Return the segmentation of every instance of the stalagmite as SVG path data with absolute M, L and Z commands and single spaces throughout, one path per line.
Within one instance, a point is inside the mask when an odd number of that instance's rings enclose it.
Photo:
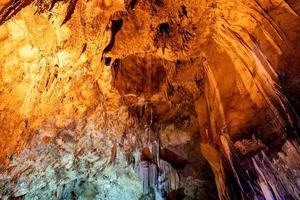
M 179 179 L 176 170 L 174 170 L 170 164 L 162 160 L 159 162 L 161 163 L 159 176 L 158 177 L 158 188 L 160 192 L 164 195 L 168 194 L 170 191 L 178 189 L 179 185 Z
M 300 198 L 299 193 L 300 195 L 300 189 L 298 185 L 294 183 L 299 173 L 299 168 L 285 162 L 283 159 L 291 159 L 292 154 L 290 152 L 286 156 L 288 157 L 280 157 L 281 153 L 278 153 L 277 158 L 273 159 L 272 161 L 266 156 L 264 152 L 257 155 L 252 159 L 255 169 L 257 172 L 259 177 L 261 189 L 266 191 L 266 196 L 271 196 L 268 191 L 272 191 L 272 195 L 274 192 L 274 198 L 279 199 L 285 199 L 292 198 L 296 199 Z M 295 148 L 289 142 L 285 145 L 293 151 Z
M 139 176 L 142 182 L 143 186 L 143 192 L 146 194 L 150 193 L 150 187 L 155 191 L 155 195 L 160 198 L 165 199 L 170 192 L 179 188 L 179 177 L 177 171 L 173 168 L 171 164 L 164 160 L 160 159 L 159 149 L 159 145 L 157 141 L 154 141 L 150 144 L 152 156 L 147 155 L 147 159 L 152 159 L 150 160 L 144 160 L 140 161 L 138 166 Z
M 259 186 L 260 184 L 261 189 L 266 200 L 275 200 L 275 198 L 272 193 L 272 192 L 266 182 L 262 181 L 259 181 Z
M 265 199 L 287 200 L 300 199 L 300 156 L 299 133 L 300 119 L 300 0 L 292 0 L 140 0 L 0 0 L 0 199 L 49 199 L 82 199 L 125 200 L 154 199 L 164 200 L 181 199 L 225 200 L 232 199 Z
M 154 188 L 156 188 L 157 184 L 158 174 L 157 176 L 158 172 L 157 165 L 152 163 L 150 163 L 149 168 L 149 185 Z
M 142 181 L 143 188 L 143 192 L 147 194 L 149 191 L 149 163 L 146 161 L 141 161 L 139 164 L 139 175 Z

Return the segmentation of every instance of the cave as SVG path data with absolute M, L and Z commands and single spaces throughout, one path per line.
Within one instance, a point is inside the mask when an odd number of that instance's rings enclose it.
M 0 200 L 253 200 L 300 200 L 300 148 L 299 144 L 300 82 L 300 0 L 294 0 L 115 0 L 0 0 Z

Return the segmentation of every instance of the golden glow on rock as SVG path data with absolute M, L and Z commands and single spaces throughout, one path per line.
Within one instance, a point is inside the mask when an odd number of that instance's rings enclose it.
M 199 133 L 200 150 L 209 163 L 215 175 L 220 199 L 226 199 L 228 195 L 224 181 L 225 177 L 220 147 L 220 134 L 224 134 L 234 142 L 251 137 L 254 129 L 260 137 L 262 146 L 280 145 L 286 139 L 284 133 L 287 127 L 293 129 L 294 117 L 288 98 L 299 112 L 300 105 L 298 96 L 300 73 L 299 69 L 300 59 L 300 22 L 299 18 L 300 4 L 295 1 L 272 0 L 268 1 L 249 1 L 227 0 L 207 1 L 202 0 L 178 1 L 139 1 L 134 5 L 128 4 L 132 1 L 93 0 L 89 1 L 81 0 L 68 2 L 62 1 L 56 2 L 51 9 L 39 10 L 50 5 L 51 1 L 40 3 L 36 1 L 25 1 L 29 4 L 14 14 L 5 7 L 14 1 L 0 1 L 0 20 L 4 22 L 0 27 L 0 131 L 0 163 L 6 168 L 10 156 L 18 153 L 26 146 L 30 146 L 31 140 L 41 128 L 48 131 L 42 137 L 43 143 L 48 143 L 60 129 L 71 126 L 72 123 L 85 124 L 83 121 L 94 119 L 96 127 L 102 127 L 117 134 L 125 131 L 136 123 L 152 122 L 169 124 L 160 139 L 167 145 L 178 145 L 192 140 L 193 136 L 189 132 L 177 131 L 173 124 L 178 120 L 191 119 L 190 124 L 181 126 Z M 113 119 L 114 123 L 106 124 L 107 118 Z M 97 121 L 102 113 L 104 117 Z

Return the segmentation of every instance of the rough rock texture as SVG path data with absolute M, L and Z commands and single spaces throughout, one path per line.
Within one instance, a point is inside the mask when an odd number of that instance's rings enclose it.
M 186 1 L 172 0 L 5 0 L 0 2 L 0 155 L 1 172 L 0 181 L 0 198 L 7 199 L 18 197 L 28 199 L 127 199 L 152 198 L 154 194 L 143 194 L 143 182 L 138 177 L 138 167 L 145 157 L 159 169 L 158 160 L 162 159 L 168 168 L 176 171 L 180 181 L 164 198 L 175 199 L 215 199 L 217 190 L 219 199 L 273 197 L 280 199 L 298 199 L 300 190 L 299 177 L 299 159 L 292 161 L 299 153 L 298 128 L 300 108 L 300 2 L 296 0 L 190 0 Z M 148 147 L 154 141 L 159 143 L 161 153 L 153 152 Z M 289 187 L 290 179 L 296 179 L 297 185 Z M 278 163 L 286 163 L 282 169 Z M 158 177 L 165 173 L 161 170 Z

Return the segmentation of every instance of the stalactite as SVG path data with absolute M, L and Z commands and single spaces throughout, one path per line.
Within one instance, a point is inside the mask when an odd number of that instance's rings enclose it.
M 157 165 L 153 163 L 150 163 L 149 166 L 149 185 L 154 188 L 156 188 L 158 176 Z
M 218 194 L 220 200 L 224 200 L 229 199 L 229 197 L 228 188 L 226 187 L 225 180 L 225 174 L 222 160 L 221 159 L 220 155 L 216 149 L 211 145 L 207 143 L 200 143 L 200 148 L 201 152 L 204 157 L 209 163 L 214 174 L 215 178 L 216 186 L 217 186 Z
M 225 113 L 217 81 L 212 69 L 204 55 L 203 66 L 206 76 L 204 88 L 206 93 L 204 102 L 206 106 L 205 113 L 206 113 L 205 117 L 209 119 L 206 124 L 207 128 L 208 129 L 202 130 L 200 147 L 202 154 L 209 163 L 215 176 L 216 183 L 218 191 L 219 199 L 229 199 L 228 189 L 226 186 L 225 181 L 226 177 L 223 166 L 223 163 L 220 155 L 215 147 L 216 143 L 219 139 L 220 136 L 219 133 L 227 133 L 227 127 Z M 197 114 L 199 115 L 198 118 L 201 121 L 200 117 L 201 113 Z
M 217 42 L 228 52 L 231 52 L 227 54 L 232 57 L 233 62 L 233 66 L 239 74 L 244 87 L 249 94 L 253 102 L 259 107 L 267 107 L 267 112 L 274 117 L 272 124 L 272 126 L 276 132 L 283 134 L 284 133 L 283 128 L 287 125 L 294 127 L 291 115 L 293 114 L 290 107 L 289 103 L 282 93 L 282 89 L 280 85 L 278 85 L 278 75 L 275 71 L 273 66 L 269 62 L 258 46 L 256 41 L 253 41 L 253 37 L 249 36 L 249 39 L 238 37 L 230 31 L 222 30 L 220 33 L 222 39 L 218 38 Z
M 273 195 L 272 190 L 271 192 L 270 188 L 265 181 L 259 180 L 258 183 L 266 200 L 275 200 L 275 197 Z
M 140 161 L 139 164 L 139 177 L 141 178 L 143 187 L 143 192 L 147 194 L 149 191 L 149 163 L 146 161 Z
M 286 154 L 283 157 L 281 151 L 277 155 L 272 161 L 267 157 L 263 151 L 252 158 L 253 164 L 259 178 L 258 182 L 261 188 L 262 192 L 266 198 L 271 198 L 270 196 L 274 195 L 273 199 L 283 200 L 292 198 L 295 199 L 300 199 L 300 189 L 299 185 L 295 182 L 300 174 L 299 161 L 299 157 L 297 153 L 295 155 L 296 150 L 294 146 L 288 141 L 283 147 L 283 149 Z
M 160 164 L 159 153 L 160 155 L 159 150 L 159 145 L 157 141 L 155 141 L 151 143 L 151 149 L 153 157 L 154 164 L 155 162 L 158 166 L 159 168 L 160 166 Z
M 291 105 L 295 106 L 296 112 L 300 111 L 299 81 L 300 45 L 300 5 L 299 0 L 209 0 L 172 1 L 154 0 L 147 1 L 125 0 L 0 0 L 0 131 L 0 179 L 0 199 L 9 199 L 23 195 L 25 199 L 31 199 L 35 193 L 47 200 L 53 191 L 47 191 L 48 196 L 44 197 L 40 192 L 43 185 L 58 191 L 53 198 L 83 198 L 71 195 L 66 182 L 78 177 L 94 181 L 109 174 L 101 184 L 103 190 L 111 191 L 97 199 L 119 199 L 113 194 L 118 185 L 125 190 L 124 182 L 134 188 L 132 193 L 139 193 L 136 198 L 131 196 L 123 199 L 137 199 L 141 196 L 151 196 L 155 192 L 156 196 L 163 199 L 178 190 L 189 191 L 189 178 L 202 179 L 202 169 L 212 168 L 205 180 L 216 183 L 209 191 L 217 190 L 219 199 L 262 197 L 266 199 L 300 199 L 300 150 L 297 126 L 299 120 Z M 57 132 L 65 129 L 71 129 L 72 137 Z M 133 174 L 133 168 L 137 168 L 139 173 Z M 75 124 L 73 128 L 68 127 L 69 123 Z M 203 185 L 197 183 L 196 190 Z M 143 154 L 138 162 L 141 149 Z M 50 170 L 52 175 L 46 177 Z
M 155 141 L 150 144 L 152 153 L 152 159 L 151 161 L 147 160 L 140 161 L 138 170 L 140 179 L 141 179 L 143 186 L 143 191 L 146 195 L 150 192 L 150 188 L 151 188 L 157 193 L 159 193 L 155 195 L 161 196 L 159 197 L 163 199 L 166 198 L 167 194 L 173 190 L 175 190 L 179 188 L 179 177 L 177 171 L 173 168 L 171 164 L 164 160 L 160 159 L 159 154 L 159 145 L 157 141 Z
M 223 133 L 220 137 L 220 139 L 223 149 L 225 153 L 225 155 L 230 164 L 231 169 L 235 177 L 235 178 L 237 181 L 242 192 L 244 192 L 242 184 L 241 184 L 239 176 L 234 166 L 231 153 L 230 147 L 228 142 L 226 136 L 223 135 Z
M 160 171 L 158 179 L 158 189 L 162 195 L 165 195 L 169 193 L 170 191 L 178 189 L 179 185 L 179 178 L 177 173 L 176 170 L 174 170 L 170 164 L 163 160 L 161 160 L 160 163 L 161 164 Z

